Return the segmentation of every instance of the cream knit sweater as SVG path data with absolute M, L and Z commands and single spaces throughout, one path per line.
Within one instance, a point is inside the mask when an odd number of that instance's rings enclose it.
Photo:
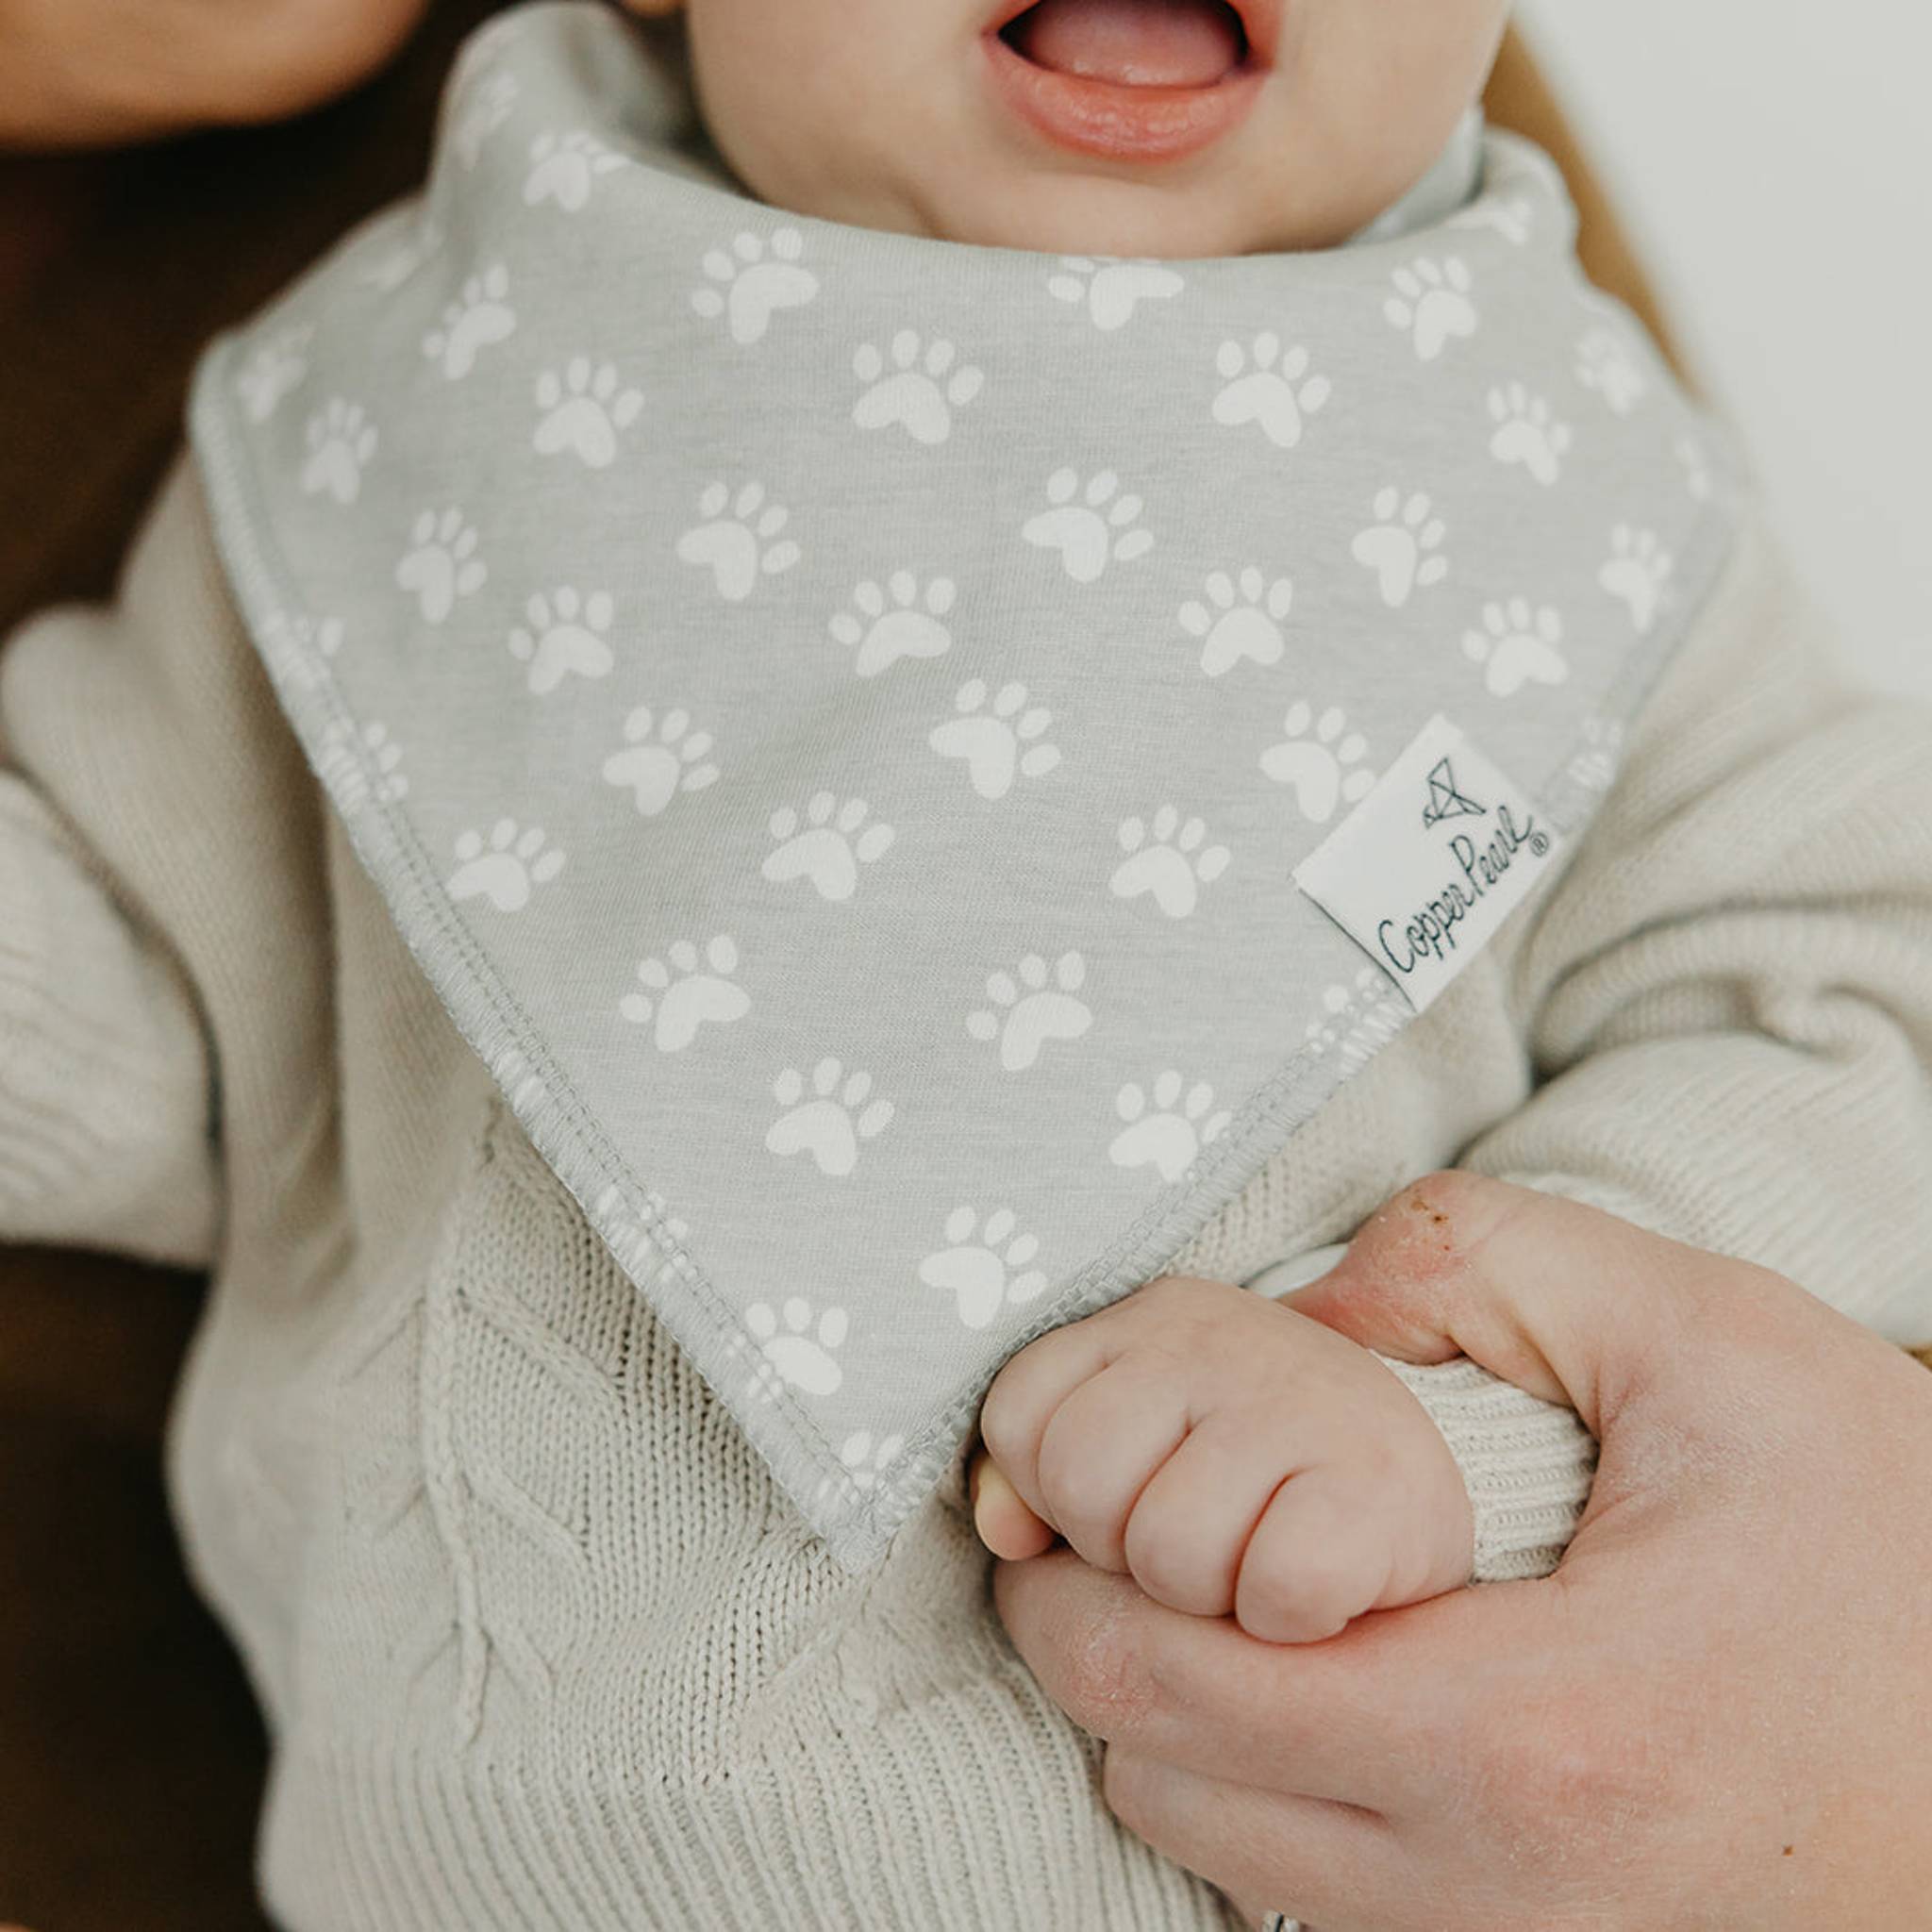
M 193 474 L 169 485 L 113 611 L 58 611 L 12 641 L 0 679 L 0 1238 L 107 1244 L 216 1269 L 216 1288 L 175 1416 L 172 1475 L 193 1567 L 247 1657 L 276 1741 L 260 1869 L 273 1911 L 295 1932 L 789 1927 L 1089 1932 L 1223 1926 L 1224 1905 L 1112 1825 L 1095 1792 L 1093 1749 L 1041 1697 L 987 1611 L 987 1569 L 953 1494 L 929 1507 L 875 1573 L 853 1578 L 830 1564 L 506 1113 L 329 824 L 226 596 Z M 1401 1182 L 1451 1160 L 1588 1198 L 1680 1238 L 1775 1267 L 1890 1337 L 1932 1338 L 1932 822 L 1924 806 L 1932 728 L 1919 710 L 1857 699 L 1836 678 L 1800 598 L 1753 535 L 1638 730 L 1625 774 L 1563 880 L 1307 1127 L 1195 1245 L 1192 1268 L 1231 1279 L 1341 1237 Z M 1591 1446 L 1574 1423 L 1461 1366 L 1409 1376 L 1457 1450 L 1476 1499 L 1484 1576 L 1546 1571 L 1588 1486 Z

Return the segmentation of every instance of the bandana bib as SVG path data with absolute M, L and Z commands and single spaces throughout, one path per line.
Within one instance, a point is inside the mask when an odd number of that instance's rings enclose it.
M 1697 611 L 1727 552 L 1736 516 L 1711 438 L 1631 321 L 1582 282 L 1561 183 L 1534 149 L 1491 137 L 1479 193 L 1441 222 L 1327 253 L 1167 263 L 1041 257 L 855 230 L 760 207 L 683 151 L 684 94 L 614 14 L 570 4 L 523 9 L 488 31 L 458 70 L 428 192 L 358 234 L 200 370 L 193 426 L 226 567 L 284 707 L 401 932 L 536 1145 L 841 1561 L 867 1563 L 945 1471 L 996 1368 L 1032 1335 L 1104 1306 L 1157 1273 L 1559 865 L 1611 778 L 1621 730 Z

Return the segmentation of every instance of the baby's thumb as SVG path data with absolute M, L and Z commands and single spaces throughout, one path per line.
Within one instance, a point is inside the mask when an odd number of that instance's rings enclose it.
M 1657 1364 L 1661 1337 L 1686 1313 L 1682 1296 L 1696 1275 L 1682 1264 L 1691 1252 L 1595 1209 L 1555 1196 L 1456 1170 L 1428 1177 L 1401 1191 L 1364 1225 L 1335 1270 L 1285 1299 L 1287 1305 L 1385 1357 L 1423 1365 L 1466 1356 L 1503 1379 L 1546 1401 L 1571 1406 L 1597 1432 L 1606 1398 L 1629 1389 Z

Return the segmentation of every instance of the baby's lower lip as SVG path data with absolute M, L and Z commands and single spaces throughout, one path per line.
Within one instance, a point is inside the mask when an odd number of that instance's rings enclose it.
M 983 40 L 996 92 L 1038 133 L 1060 147 L 1105 159 L 1141 164 L 1175 160 L 1199 153 L 1232 132 L 1251 112 L 1264 77 L 1261 72 L 1246 66 L 1205 87 L 1136 87 L 1048 70 L 1025 58 L 994 32 Z

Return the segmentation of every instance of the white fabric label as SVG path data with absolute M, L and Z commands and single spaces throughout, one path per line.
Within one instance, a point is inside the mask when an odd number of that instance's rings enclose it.
M 1418 1014 L 1426 1010 L 1524 899 L 1552 862 L 1560 842 L 1557 834 L 1538 820 L 1525 793 L 1476 750 L 1455 724 L 1438 714 L 1343 824 L 1294 874 L 1296 884 L 1391 975 Z

